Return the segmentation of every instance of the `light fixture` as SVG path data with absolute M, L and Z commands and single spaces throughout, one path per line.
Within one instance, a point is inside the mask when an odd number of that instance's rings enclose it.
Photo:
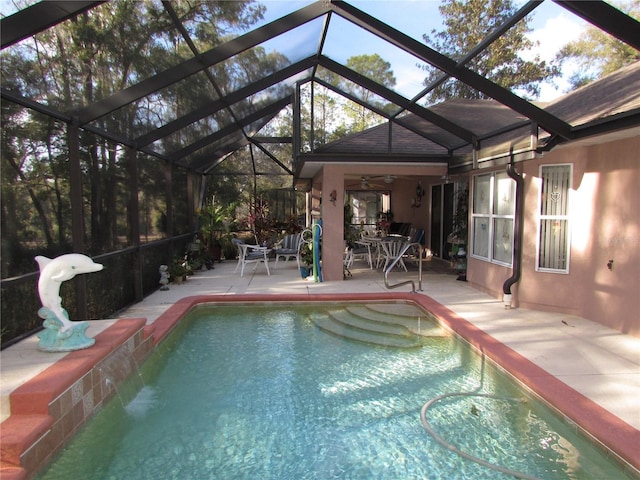
M 390 184 L 394 182 L 395 177 L 391 175 L 386 175 L 384 179 L 384 181 L 386 184 Z
M 367 178 L 363 176 L 361 179 L 361 188 L 364 189 L 368 189 L 370 185 L 369 184 Z

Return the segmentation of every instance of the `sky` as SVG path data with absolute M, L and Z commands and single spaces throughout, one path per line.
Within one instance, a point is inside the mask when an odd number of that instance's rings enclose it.
M 418 59 L 369 34 L 365 37 L 345 21 L 335 16 L 332 20 L 328 37 L 323 53 L 336 61 L 343 62 L 353 55 L 378 53 L 384 60 L 390 62 L 397 81 L 395 90 L 409 99 L 423 89 L 424 72 L 418 65 Z M 443 30 L 438 9 L 441 0 L 346 0 L 351 4 L 421 42 L 424 34 L 430 34 L 433 29 Z M 578 38 L 586 27 L 587 23 L 550 0 L 546 0 L 532 12 L 530 25 L 533 30 L 529 37 L 533 40 L 541 43 L 530 55 L 523 53 L 524 59 L 531 59 L 536 52 L 544 60 L 550 61 L 565 44 Z M 285 14 L 312 3 L 312 0 L 260 0 L 267 8 L 264 23 L 274 20 Z M 550 101 L 566 92 L 569 86 L 568 79 L 572 72 L 571 65 L 567 65 L 563 70 L 564 77 L 541 85 L 541 95 L 537 100 Z M 12 13 L 13 0 L 0 0 L 0 13 L 4 15 Z M 310 28 L 307 33 L 307 48 L 314 49 L 315 43 L 314 31 Z M 526 2 L 522 0 L 513 0 L 518 8 Z M 318 21 L 318 30 L 322 25 Z
M 563 46 L 569 42 L 577 39 L 586 27 L 587 23 L 551 1 L 547 0 L 530 14 L 530 26 L 533 30 L 530 35 L 531 40 L 541 42 L 538 47 L 532 51 L 530 55 L 523 53 L 523 59 L 532 59 L 537 53 L 542 60 L 551 61 Z M 438 8 L 440 0 L 417 0 L 394 2 L 379 0 L 354 0 L 350 3 L 376 16 L 378 11 L 384 21 L 414 38 L 422 41 L 423 34 L 430 34 L 432 29 L 442 30 Z M 549 101 L 565 93 L 569 86 L 567 79 L 573 71 L 568 64 L 564 79 L 556 79 L 554 83 L 546 83 L 541 85 L 540 101 Z M 421 82 L 424 76 L 414 65 L 400 64 L 392 67 L 399 82 L 406 81 Z M 390 4 L 399 5 L 404 4 L 406 8 L 389 8 Z M 518 9 L 525 1 L 514 1 Z M 384 58 L 392 63 L 392 59 Z
M 348 58 L 355 55 L 377 53 L 385 60 L 390 62 L 397 81 L 395 90 L 409 98 L 422 89 L 425 74 L 417 65 L 418 61 L 415 57 L 398 53 L 397 49 L 377 39 L 362 39 L 340 19 L 333 18 L 324 52 L 332 59 L 343 62 Z M 433 29 L 443 30 L 438 8 L 441 0 L 346 0 L 352 5 L 379 19 L 409 36 L 422 42 L 424 34 L 430 34 Z M 540 44 L 533 51 L 521 55 L 526 59 L 532 59 L 537 53 L 542 60 L 551 61 L 562 47 L 569 42 L 578 39 L 588 24 L 550 0 L 546 0 L 530 14 L 531 39 Z M 568 63 L 563 69 L 563 77 L 541 85 L 540 101 L 550 101 L 565 93 L 569 87 L 568 79 L 575 67 Z M 311 0 L 261 0 L 267 7 L 266 21 L 273 20 L 284 14 L 295 10 L 309 4 Z M 526 1 L 514 0 L 515 8 L 520 8 Z

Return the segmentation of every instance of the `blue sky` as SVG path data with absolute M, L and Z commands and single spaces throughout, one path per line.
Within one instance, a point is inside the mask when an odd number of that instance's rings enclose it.
M 376 53 L 391 64 L 397 81 L 395 90 L 409 98 L 421 90 L 425 73 L 416 65 L 420 62 L 414 57 L 399 51 L 398 49 L 368 34 L 364 34 L 334 15 L 328 40 L 324 53 L 338 62 L 342 62 L 354 55 Z M 351 4 L 419 41 L 423 41 L 423 34 L 430 34 L 433 29 L 442 30 L 439 12 L 440 0 L 348 0 Z M 585 22 L 551 1 L 546 0 L 533 12 L 530 25 L 534 30 L 531 35 L 532 39 L 540 42 L 540 46 L 535 52 L 545 60 L 551 60 L 559 49 L 569 41 L 577 39 L 586 26 Z M 268 8 L 262 24 L 273 20 L 313 2 L 313 0 L 260 0 Z M 554 99 L 568 89 L 568 82 L 563 79 L 558 79 L 551 83 L 543 84 L 539 100 L 548 101 Z M 11 14 L 15 9 L 11 0 L 0 0 L 0 13 L 4 15 Z M 305 35 L 306 46 L 302 44 L 297 49 L 309 48 L 313 49 L 313 31 L 307 31 Z M 284 45 L 274 42 L 273 48 L 282 48 L 286 53 L 293 48 L 289 39 L 282 38 Z M 564 72 L 567 79 L 572 72 L 572 68 L 569 64 Z M 524 0 L 513 0 L 517 6 L 524 4 Z
M 373 15 L 377 16 L 395 28 L 416 39 L 422 41 L 423 34 L 431 34 L 432 29 L 442 30 L 438 6 L 442 3 L 438 0 L 410 0 L 406 1 L 362 0 L 353 0 L 351 3 Z M 586 26 L 586 22 L 570 13 L 553 2 L 547 0 L 530 14 L 531 39 L 540 42 L 540 46 L 529 55 L 522 55 L 528 59 L 537 54 L 544 60 L 552 60 L 557 52 L 568 42 L 577 39 Z M 542 84 L 540 100 L 548 101 L 562 94 L 568 87 L 568 82 L 563 79 L 558 79 L 553 83 Z M 422 76 L 419 68 L 406 64 L 400 64 L 393 66 L 398 81 L 419 81 Z M 518 8 L 525 2 L 515 2 Z M 567 66 L 567 75 L 571 73 L 571 67 Z M 388 61 L 393 62 L 391 58 L 384 58 Z
M 376 39 L 369 38 L 365 41 L 353 29 L 347 28 L 345 22 L 334 18 L 332 27 L 325 53 L 335 60 L 343 62 L 353 55 L 377 53 L 384 59 L 392 64 L 392 69 L 397 79 L 396 90 L 409 98 L 421 89 L 424 73 L 417 65 L 418 61 L 414 57 L 398 53 L 396 48 Z M 417 40 L 423 41 L 423 34 L 430 34 L 433 29 L 442 30 L 439 10 L 440 0 L 348 0 L 351 4 Z M 585 22 L 551 1 L 547 0 L 531 14 L 530 26 L 534 30 L 531 34 L 532 40 L 540 42 L 540 46 L 529 55 L 539 54 L 543 60 L 552 60 L 559 49 L 568 42 L 577 39 L 586 26 Z M 269 10 L 265 20 L 271 20 L 309 4 L 311 0 L 262 0 Z M 564 79 L 557 79 L 552 83 L 542 84 L 540 100 L 547 101 L 554 99 L 568 89 L 568 82 Z M 571 72 L 571 67 L 567 66 L 566 78 Z M 515 1 L 519 8 L 525 1 Z

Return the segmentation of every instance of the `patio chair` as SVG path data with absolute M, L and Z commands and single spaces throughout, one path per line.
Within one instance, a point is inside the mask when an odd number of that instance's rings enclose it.
M 425 234 L 424 229 L 411 228 L 408 239 L 410 245 L 408 249 L 405 253 L 405 260 L 416 262 L 420 261 L 421 255 L 421 246 L 424 240 L 424 236 Z
M 268 263 L 268 255 L 271 250 L 269 248 L 256 245 L 247 244 L 235 237 L 232 241 L 238 249 L 238 262 L 234 271 L 234 274 L 241 265 L 241 277 L 243 276 L 245 265 L 251 263 L 255 264 L 254 271 L 256 270 L 259 263 L 264 263 L 266 269 L 269 276 L 270 274 Z
M 367 262 L 371 270 L 373 267 L 372 254 L 371 249 L 371 245 L 369 242 L 361 241 L 355 241 L 353 247 L 348 247 L 346 259 L 346 267 L 350 269 L 354 261 L 359 259 Z
M 284 258 L 285 266 L 290 258 L 295 258 L 298 268 L 302 265 L 300 264 L 302 237 L 300 233 L 296 234 L 290 234 L 285 236 L 279 243 L 279 247 L 274 249 L 275 253 L 275 264 L 274 269 L 277 268 L 278 262 L 280 258 Z
M 383 271 L 386 271 L 388 265 L 392 264 L 395 259 L 399 257 L 402 249 L 406 244 L 406 240 L 400 237 L 396 238 L 389 238 L 389 237 L 384 240 L 381 243 L 384 258 L 384 262 Z M 401 257 L 395 265 L 403 268 L 406 273 L 407 270 L 406 265 Z

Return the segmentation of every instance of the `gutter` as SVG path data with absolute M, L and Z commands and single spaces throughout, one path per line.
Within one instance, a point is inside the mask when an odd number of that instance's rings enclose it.
M 514 162 L 510 162 L 506 169 L 508 176 L 516 181 L 515 204 L 514 234 L 513 267 L 512 265 L 513 273 L 503 284 L 503 302 L 506 308 L 511 308 L 511 297 L 512 299 L 511 287 L 520 280 L 521 273 L 522 253 L 523 232 L 524 202 L 524 181 L 522 176 L 516 171 Z

